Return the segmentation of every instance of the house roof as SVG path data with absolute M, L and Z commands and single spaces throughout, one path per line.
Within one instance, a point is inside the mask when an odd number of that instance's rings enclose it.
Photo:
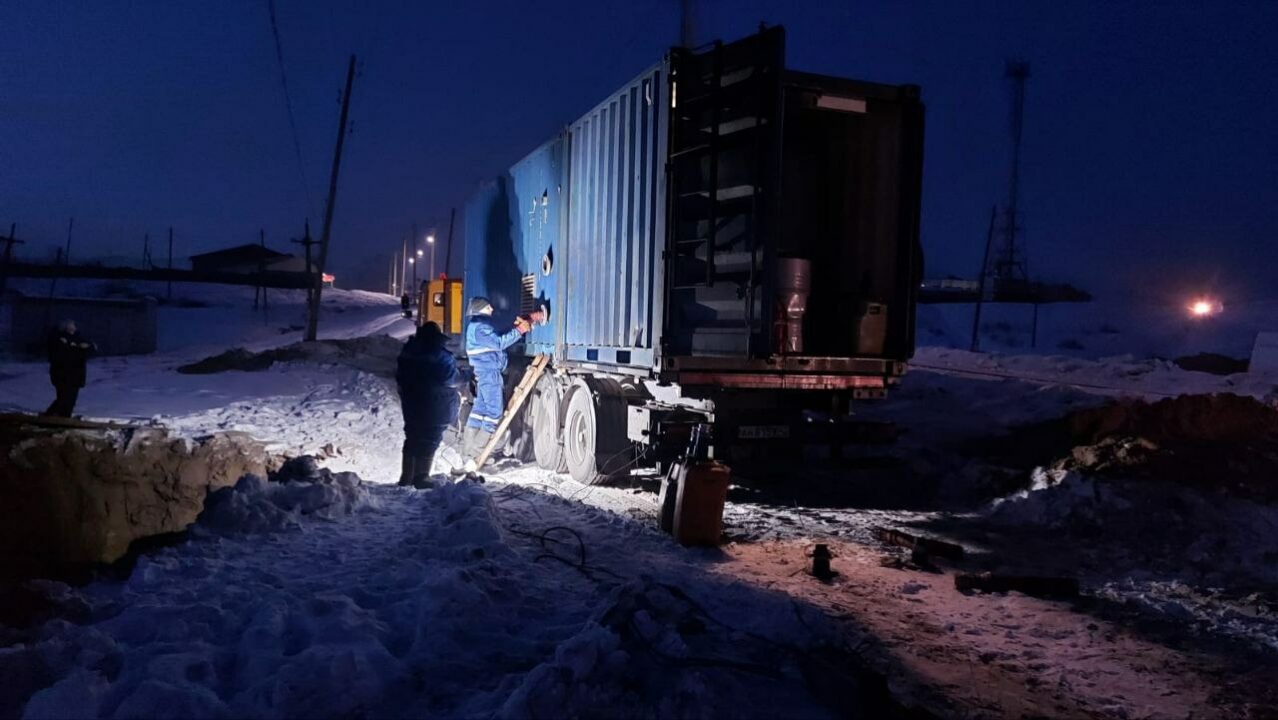
M 257 244 L 246 244 L 238 246 L 191 256 L 191 260 L 209 261 L 223 263 L 237 263 L 259 261 L 270 261 L 290 257 L 290 254 L 278 252 Z

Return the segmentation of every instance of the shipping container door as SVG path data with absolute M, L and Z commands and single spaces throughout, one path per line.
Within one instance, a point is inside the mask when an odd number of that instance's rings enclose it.
M 568 193 L 566 243 L 567 274 L 561 280 L 564 310 L 564 356 L 568 360 L 651 368 L 655 361 L 653 350 L 661 318 L 659 305 L 660 257 L 666 219 L 663 214 L 666 107 L 667 90 L 665 64 L 649 69 L 569 127 Z
M 771 205 L 776 202 L 779 143 L 780 79 L 783 71 L 784 39 L 782 28 L 772 28 L 731 44 L 718 43 L 703 53 L 679 50 L 672 57 L 673 88 L 670 116 L 669 194 L 670 224 L 667 252 L 667 302 L 663 352 L 669 356 L 726 356 L 743 358 L 767 354 L 768 298 L 762 290 L 767 281 L 763 269 L 770 266 Z

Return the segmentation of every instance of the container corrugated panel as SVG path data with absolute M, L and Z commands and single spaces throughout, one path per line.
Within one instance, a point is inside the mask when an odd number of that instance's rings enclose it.
M 667 144 L 668 100 L 667 66 L 663 63 L 647 70 L 569 127 L 567 229 L 564 249 L 569 266 L 563 283 L 564 313 L 564 353 L 567 359 L 650 368 L 655 364 L 654 349 L 659 339 L 662 314 L 662 265 L 660 257 L 665 235 L 665 161 Z
M 499 328 L 510 324 L 518 314 L 541 305 L 550 307 L 552 323 L 534 328 L 525 339 L 528 353 L 554 352 L 559 268 L 560 206 L 564 193 L 564 138 L 558 137 L 538 148 L 500 177 L 481 186 L 466 205 L 466 237 L 465 293 L 467 301 L 476 296 L 488 297 L 494 307 L 494 319 Z

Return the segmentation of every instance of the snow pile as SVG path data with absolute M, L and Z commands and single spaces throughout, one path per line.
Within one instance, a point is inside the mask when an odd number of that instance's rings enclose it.
M 1128 578 L 1098 587 L 1094 593 L 1099 597 L 1128 606 L 1136 606 L 1192 627 L 1196 630 L 1239 639 L 1269 651 L 1278 651 L 1278 598 L 1263 591 L 1228 592 L 1219 588 L 1205 588 L 1177 580 L 1152 580 L 1145 578 Z
M 983 519 L 1010 537 L 1007 544 L 1037 547 L 1040 553 L 1029 567 L 1050 567 L 1069 575 L 1080 574 L 1089 593 L 1217 636 L 1230 637 L 1271 650 L 1278 649 L 1278 597 L 1271 589 L 1278 586 L 1278 506 L 1225 495 L 1162 480 L 1098 477 L 1059 468 L 1035 469 L 1032 487 L 993 502 Z
M 199 529 L 217 533 L 248 532 L 270 532 L 299 527 L 302 517 L 313 517 L 334 521 L 374 502 L 358 476 L 350 472 L 335 472 L 317 467 L 313 457 L 304 456 L 290 460 L 268 481 L 256 475 L 245 475 L 233 486 L 219 489 L 209 495 L 197 524 Z
M 532 561 L 513 552 L 503 538 L 486 491 L 468 482 L 428 492 L 355 486 L 377 502 L 354 503 L 346 481 L 336 474 L 330 483 L 280 482 L 247 481 L 222 499 L 201 531 L 186 543 L 143 556 L 126 582 L 97 582 L 80 589 L 61 588 L 91 609 L 76 625 L 56 618 L 30 631 L 29 643 L 0 650 L 0 674 L 7 678 L 0 696 L 0 714 L 31 717 L 224 717 L 445 716 L 490 714 L 524 670 L 542 661 L 546 652 L 580 628 L 593 598 L 570 568 Z M 320 517 L 354 512 L 333 523 Z
M 1052 528 L 1097 524 L 1106 512 L 1130 510 L 1131 504 L 1120 496 L 1113 487 L 1080 474 L 1058 469 L 1035 468 L 1031 476 L 1031 487 L 1002 498 L 994 499 L 988 516 L 995 522 L 1012 525 L 1031 525 Z
M 278 362 L 306 362 L 324 365 L 344 365 L 386 377 L 394 377 L 397 356 L 403 347 L 403 343 L 387 334 L 347 339 L 321 340 L 314 342 L 301 342 L 257 352 L 238 347 L 193 363 L 179 366 L 177 372 L 187 374 L 209 374 L 234 370 L 243 371 L 264 371 Z
M 793 624 L 803 623 L 798 606 L 780 607 L 781 613 L 766 616 L 768 635 L 724 623 L 681 588 L 645 576 L 616 587 L 609 600 L 579 632 L 556 647 L 554 658 L 531 670 L 498 711 L 500 718 L 608 716 L 614 718 L 688 717 L 730 715 L 734 717 L 833 717 L 850 708 L 873 718 L 897 709 L 879 675 L 841 663 L 841 651 L 768 636 L 777 633 L 795 635 Z M 825 688 L 843 699 L 821 697 Z M 828 704 L 814 703 L 814 695 Z

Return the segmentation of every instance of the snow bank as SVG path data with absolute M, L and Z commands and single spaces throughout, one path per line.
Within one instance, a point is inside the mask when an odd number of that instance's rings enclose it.
M 1104 514 L 1129 510 L 1133 506 L 1111 486 L 1074 472 L 1039 467 L 1032 472 L 1030 487 L 993 501 L 988 515 L 995 522 L 1012 525 L 1030 525 L 1051 528 L 1060 528 L 1066 526 L 1094 525 L 1101 520 Z
M 30 631 L 30 643 L 0 650 L 0 674 L 6 678 L 0 697 L 0 715 L 32 717 L 303 717 L 488 714 L 505 695 L 491 696 L 505 676 L 538 664 L 545 652 L 580 628 L 591 595 L 574 600 L 573 569 L 520 557 L 507 545 L 483 488 L 467 482 L 428 492 L 366 487 L 350 474 L 316 472 L 300 463 L 275 482 L 249 477 L 214 498 L 191 541 L 143 556 L 124 582 L 97 582 L 79 589 L 61 587 L 91 609 L 78 625 L 55 618 Z
M 646 575 L 619 585 L 579 632 L 558 645 L 553 657 L 527 673 L 495 715 L 500 718 L 584 717 L 637 718 L 668 717 L 835 717 L 853 710 L 859 715 L 882 718 L 897 710 L 879 675 L 839 663 L 839 652 L 801 640 L 802 610 L 788 598 L 762 598 L 738 586 L 719 587 L 712 605 L 694 599 L 684 590 L 700 587 L 696 582 L 683 582 L 677 587 Z M 735 604 L 753 609 L 755 623 L 736 618 L 722 606 Z M 827 682 L 842 699 L 818 701 Z M 824 617 L 809 621 L 820 626 Z
M 1156 580 L 1145 578 L 1127 578 L 1105 584 L 1094 591 L 1096 596 L 1124 605 L 1138 607 L 1189 626 L 1200 632 L 1242 640 L 1271 652 L 1278 651 L 1278 606 L 1268 592 L 1253 590 L 1230 592 L 1220 588 L 1206 588 L 1177 580 Z
M 303 516 L 334 520 L 351 514 L 360 508 L 374 503 L 358 476 L 350 472 L 334 472 L 316 467 L 313 457 L 291 459 L 270 481 L 251 474 L 243 476 L 234 486 L 222 488 L 210 494 L 197 523 L 197 528 L 215 533 L 272 532 L 299 526 Z
M 208 374 L 229 371 L 264 371 L 278 362 L 305 362 L 326 365 L 344 365 L 386 377 L 394 377 L 397 357 L 403 346 L 402 342 L 388 335 L 373 335 L 349 339 L 321 340 L 314 342 L 302 342 L 256 352 L 237 347 L 199 361 L 177 367 L 177 372 L 187 374 Z

